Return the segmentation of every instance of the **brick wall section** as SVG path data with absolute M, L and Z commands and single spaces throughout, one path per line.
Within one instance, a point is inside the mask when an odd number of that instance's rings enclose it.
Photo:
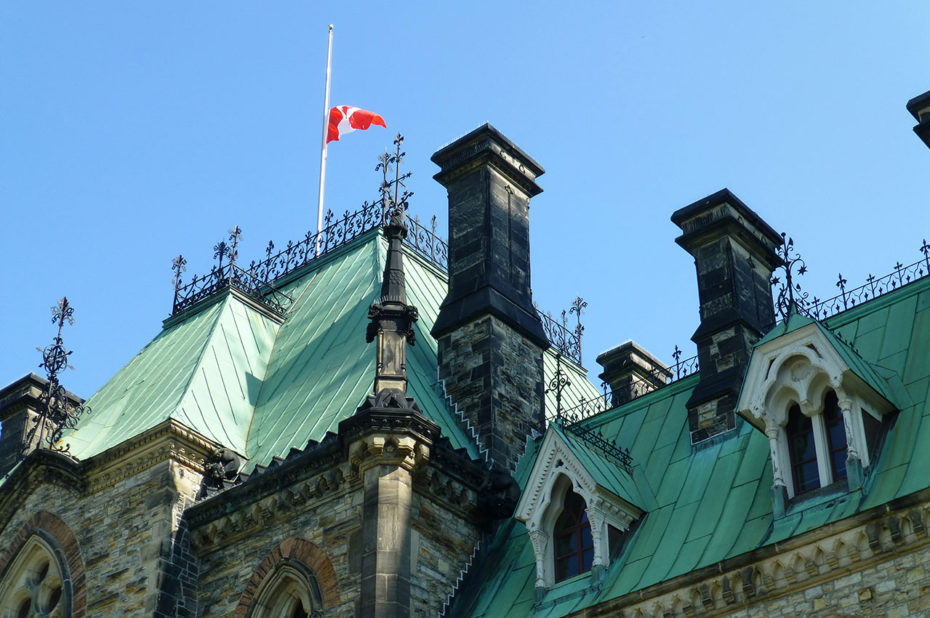
M 526 438 L 534 429 L 541 432 L 544 426 L 544 389 L 542 349 L 494 316 L 486 316 L 459 328 L 439 340 L 440 378 L 445 381 L 446 392 L 477 430 L 484 445 L 496 462 L 511 471 L 524 450 Z

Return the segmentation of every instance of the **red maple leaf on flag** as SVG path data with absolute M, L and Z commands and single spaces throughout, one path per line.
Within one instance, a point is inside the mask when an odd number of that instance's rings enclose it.
M 337 106 L 330 109 L 326 142 L 337 141 L 343 136 L 356 130 L 366 130 L 373 124 L 387 128 L 385 122 L 381 116 L 373 112 L 350 106 Z

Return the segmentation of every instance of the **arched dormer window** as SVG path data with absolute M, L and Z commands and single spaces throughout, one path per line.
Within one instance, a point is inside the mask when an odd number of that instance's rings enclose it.
M 771 453 L 775 514 L 784 514 L 788 500 L 818 488 L 822 488 L 846 479 L 848 489 L 862 488 L 865 474 L 878 456 L 883 436 L 892 422 L 904 390 L 899 378 L 890 370 L 867 362 L 846 342 L 814 320 L 794 314 L 785 333 L 759 344 L 753 352 L 743 385 L 738 406 L 739 414 L 768 436 Z
M 843 479 L 847 477 L 846 461 L 848 453 L 845 423 L 836 393 L 831 389 L 825 392 L 822 405 L 812 410 L 810 415 L 805 415 L 798 404 L 791 405 L 788 412 L 785 430 L 787 438 L 793 495 L 799 495 Z
M 556 521 L 553 533 L 555 569 L 555 581 L 559 582 L 591 570 L 594 554 L 594 544 L 590 524 L 584 499 L 570 489 L 564 501 L 562 511 Z
M 56 557 L 56 553 L 40 536 L 32 536 L 23 547 L 0 583 L 0 615 L 21 618 L 36 616 L 62 617 L 71 615 L 71 592 L 66 569 Z
M 525 523 L 536 561 L 536 595 L 545 594 L 545 588 L 589 571 L 596 582 L 599 576 L 621 552 L 632 531 L 633 525 L 645 512 L 632 501 L 635 495 L 638 503 L 644 498 L 629 472 L 606 459 L 599 460 L 596 454 L 585 446 L 571 442 L 559 427 L 554 424 L 547 428 L 528 479 L 516 508 L 515 517 Z M 592 476 L 593 464 L 612 470 L 613 475 Z M 579 458 L 579 453 L 586 458 L 586 467 Z

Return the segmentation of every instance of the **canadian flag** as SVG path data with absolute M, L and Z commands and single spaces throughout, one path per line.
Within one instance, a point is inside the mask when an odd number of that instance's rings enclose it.
M 349 106 L 337 106 L 330 109 L 326 142 L 337 141 L 343 136 L 356 130 L 367 130 L 372 124 L 387 127 L 381 115 L 362 109 Z

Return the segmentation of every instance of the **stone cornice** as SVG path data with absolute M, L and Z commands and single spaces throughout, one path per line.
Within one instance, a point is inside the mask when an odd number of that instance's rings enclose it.
M 171 460 L 201 475 L 204 470 L 204 459 L 217 445 L 172 418 L 147 431 L 123 442 L 87 460 L 79 461 L 67 455 L 43 449 L 34 451 L 15 468 L 0 488 L 0 527 L 4 526 L 18 507 L 35 488 L 42 484 L 59 484 L 81 495 L 90 495 L 106 489 L 159 463 Z
M 84 462 L 85 474 L 88 486 L 88 493 L 96 493 L 164 461 L 172 460 L 188 469 L 200 474 L 204 474 L 204 465 L 206 457 L 219 445 L 173 419 L 169 419 L 143 433 L 129 439 Z
M 777 543 L 771 544 L 568 615 L 589 618 L 597 616 L 691 615 L 729 615 L 758 603 L 776 599 L 857 572 L 898 556 L 930 546 L 927 529 L 930 524 L 930 489 L 926 489 Z
M 187 509 L 185 516 L 192 528 L 202 527 L 212 522 L 226 518 L 229 513 L 246 510 L 251 506 L 270 499 L 275 499 L 280 504 L 304 502 L 312 496 L 341 486 L 345 483 L 357 480 L 357 475 L 350 469 L 343 470 L 343 448 L 337 436 L 329 434 L 323 441 L 289 457 L 282 463 L 267 469 L 260 474 L 254 473 L 242 483 L 204 500 Z
M 80 495 L 87 490 L 81 463 L 63 453 L 42 449 L 32 452 L 14 468 L 0 487 L 0 532 L 6 527 L 16 512 L 20 509 L 34 489 L 41 485 L 56 485 Z

